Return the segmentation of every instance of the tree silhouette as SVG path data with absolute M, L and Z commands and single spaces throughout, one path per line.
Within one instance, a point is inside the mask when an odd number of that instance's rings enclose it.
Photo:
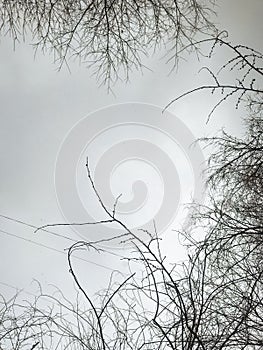
M 201 40 L 195 43 L 196 46 L 211 45 L 208 54 L 205 55 L 204 50 L 202 50 L 204 56 L 206 56 L 210 60 L 217 48 L 227 48 L 231 54 L 231 58 L 226 62 L 215 72 L 208 67 L 204 67 L 200 70 L 206 70 L 212 80 L 212 83 L 199 86 L 189 90 L 178 96 L 168 103 L 165 109 L 169 108 L 172 104 L 186 96 L 204 90 L 210 91 L 213 94 L 218 92 L 221 96 L 208 115 L 207 122 L 208 122 L 211 116 L 218 107 L 227 100 L 234 96 L 235 100 L 235 107 L 237 110 L 242 101 L 245 105 L 249 105 L 250 109 L 261 108 L 263 92 L 262 88 L 263 70 L 262 66 L 263 60 L 263 56 L 261 52 L 257 51 L 250 47 L 238 44 L 238 45 L 232 44 L 228 39 L 228 33 L 224 31 L 213 38 L 209 38 Z M 234 81 L 226 82 L 222 82 L 220 79 L 224 72 L 234 73 Z M 185 46 L 182 50 L 183 51 L 189 47 Z
M 196 42 L 192 35 L 207 25 L 207 16 L 199 16 L 205 8 L 197 6 L 197 2 L 185 2 L 164 2 L 165 6 L 156 1 L 110 2 L 58 1 L 52 2 L 3 2 L 1 7 L 3 22 L 2 29 L 6 27 L 14 38 L 30 29 L 42 48 L 52 48 L 62 64 L 70 52 L 88 59 L 89 54 L 96 55 L 91 64 L 95 64 L 99 76 L 106 80 L 119 76 L 118 68 L 130 69 L 131 63 L 141 65 L 140 50 L 148 45 L 160 44 L 169 28 L 168 39 L 176 39 L 174 53 L 185 39 L 197 48 L 203 43 L 212 42 L 209 58 L 217 47 L 228 47 L 234 57 L 224 64 L 217 74 L 209 70 L 213 82 L 185 93 L 176 99 L 199 90 L 220 91 L 223 95 L 212 111 L 231 96 L 236 95 L 236 107 L 243 101 L 247 107 L 247 116 L 244 120 L 246 131 L 243 138 L 236 138 L 222 131 L 220 136 L 203 139 L 204 144 L 212 146 L 212 154 L 208 161 L 208 202 L 202 206 L 195 205 L 191 227 L 185 232 L 180 233 L 188 252 L 188 259 L 180 264 L 170 264 L 162 254 L 159 233 L 144 231 L 149 240 L 143 240 L 118 219 L 116 214 L 117 198 L 112 211 L 105 206 L 92 178 L 89 163 L 86 164 L 88 179 L 107 218 L 101 221 L 85 224 L 100 225 L 113 222 L 124 230 L 122 236 L 109 239 L 121 239 L 121 244 L 133 244 L 133 253 L 125 257 L 130 269 L 130 275 L 112 274 L 109 285 L 94 297 L 89 295 L 81 283 L 72 260 L 72 254 L 80 249 L 108 253 L 100 247 L 100 242 L 77 241 L 67 251 L 69 271 L 79 292 L 75 301 L 68 300 L 60 290 L 52 294 L 45 293 L 39 284 L 39 294 L 24 303 L 16 296 L 9 300 L 2 298 L 0 305 L 0 349 L 55 349 L 124 350 L 128 349 L 145 350 L 167 349 L 182 350 L 261 350 L 263 346 L 262 334 L 263 324 L 263 192 L 263 152 L 262 91 L 260 87 L 262 72 L 262 54 L 242 45 L 234 46 L 221 36 Z M 220 75 L 226 68 L 237 73 L 235 82 L 221 83 Z M 178 17 L 168 16 L 174 5 Z M 141 47 L 141 38 L 148 38 Z M 88 46 L 82 45 L 88 37 Z M 44 228 L 57 225 L 51 224 L 39 228 Z M 127 43 L 123 43 L 123 34 Z
M 115 205 L 112 211 L 105 207 L 97 191 L 87 163 L 88 176 L 100 203 L 109 217 L 110 222 L 114 222 L 124 229 L 122 244 L 127 240 L 134 245 L 133 253 L 126 257 L 131 273 L 127 277 L 113 272 L 108 287 L 98 293 L 96 297 L 90 296 L 80 282 L 72 260 L 72 255 L 76 250 L 93 249 L 101 253 L 106 253 L 97 242 L 78 241 L 68 249 L 68 260 L 70 272 L 80 293 L 74 302 L 68 299 L 60 292 L 45 294 L 39 285 L 39 294 L 29 303 L 22 305 L 13 299 L 9 301 L 2 300 L 0 331 L 0 340 L 2 349 L 25 349 L 33 346 L 37 349 L 143 349 L 175 349 L 203 350 L 212 349 L 262 350 L 263 305 L 262 301 L 263 281 L 262 241 L 263 225 L 262 219 L 263 203 L 262 199 L 263 179 L 262 162 L 263 144 L 262 115 L 257 107 L 257 112 L 251 110 L 249 117 L 245 120 L 246 132 L 244 138 L 239 139 L 222 132 L 221 136 L 203 140 L 213 146 L 214 150 L 209 160 L 208 176 L 208 184 L 210 199 L 206 206 L 196 207 L 191 229 L 187 232 L 182 232 L 188 251 L 188 260 L 179 265 L 174 265 L 167 262 L 161 252 L 160 239 L 157 232 L 146 232 L 149 241 L 142 240 L 115 216 Z M 133 273 L 134 263 L 139 264 L 142 275 Z M 195 232 L 200 230 L 206 234 L 202 240 Z
M 213 12 L 213 0 L 205 2 L 198 0 L 178 0 L 174 1 L 144 0 L 119 1 L 113 0 L 55 0 L 51 1 L 43 0 L 24 1 L 2 0 L 0 4 L 1 31 L 4 35 L 9 34 L 15 42 L 21 37 L 32 36 L 35 48 L 47 52 L 52 52 L 59 67 L 67 63 L 69 58 L 74 57 L 89 67 L 93 67 L 93 72 L 101 83 L 107 83 L 109 86 L 119 78 L 127 80 L 132 69 L 143 69 L 143 56 L 147 55 L 161 45 L 165 44 L 169 52 L 169 57 L 177 60 L 179 50 L 186 45 L 191 44 L 191 50 L 195 47 L 194 38 L 196 34 L 211 34 L 215 32 L 215 28 L 210 19 Z

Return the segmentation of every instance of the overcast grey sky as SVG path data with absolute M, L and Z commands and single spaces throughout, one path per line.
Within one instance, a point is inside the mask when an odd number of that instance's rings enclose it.
M 197 74 L 201 64 L 193 57 L 179 66 L 179 70 L 169 75 L 165 60 L 160 60 L 161 53 L 146 62 L 154 72 L 145 71 L 143 75 L 137 72 L 133 72 L 127 85 L 119 83 L 114 89 L 114 94 L 108 94 L 105 88 L 100 88 L 85 67 L 71 62 L 71 75 L 65 67 L 58 73 L 51 57 L 38 54 L 35 59 L 29 43 L 18 44 L 14 53 L 11 39 L 2 37 L 0 44 L 0 78 L 1 125 L 0 132 L 1 152 L 0 213 L 36 226 L 65 221 L 57 202 L 54 180 L 56 158 L 60 147 L 68 132 L 81 120 L 93 112 L 111 105 L 132 102 L 136 102 L 164 107 L 175 96 L 204 82 L 209 77 L 204 73 Z M 1 257 L 0 274 L 0 281 L 16 287 L 30 289 L 30 283 L 34 277 L 42 283 L 52 283 L 64 289 L 70 288 L 71 281 L 63 249 L 69 246 L 70 241 L 46 232 L 33 233 L 33 228 L 1 217 L 0 222 Z M 190 96 L 171 106 L 168 110 L 185 124 L 196 138 L 211 135 L 224 126 L 228 132 L 238 135 L 242 133 L 241 118 L 243 110 L 235 111 L 232 103 L 223 105 L 214 115 L 207 126 L 205 121 L 214 101 L 207 92 Z M 263 2 L 259 0 L 223 0 L 218 2 L 218 22 L 222 29 L 228 29 L 231 42 L 245 44 L 263 51 L 262 39 L 263 27 L 262 18 Z M 79 256 L 89 261 L 75 261 L 82 277 L 93 291 L 104 285 L 111 268 L 116 268 L 120 263 L 111 255 L 107 256 L 83 253 Z M 168 253 L 180 256 L 180 252 L 170 228 L 165 235 Z M 51 230 L 74 239 L 80 238 L 67 228 Z M 215 66 L 224 63 L 224 52 L 215 57 Z M 0 290 L 11 293 L 11 289 L 1 284 Z M 37 244 L 25 240 L 33 240 Z M 99 111 L 94 118 L 99 117 Z M 80 183 L 82 174 L 80 169 Z M 182 169 L 183 159 L 180 163 Z M 93 263 L 105 266 L 101 267 Z

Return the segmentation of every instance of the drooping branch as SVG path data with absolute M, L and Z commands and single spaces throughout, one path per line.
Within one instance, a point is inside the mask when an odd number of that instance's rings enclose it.
M 0 32 L 5 35 L 9 33 L 15 42 L 21 37 L 28 37 L 31 33 L 36 50 L 53 53 L 55 61 L 60 68 L 71 58 L 77 59 L 92 69 L 100 83 L 106 83 L 109 87 L 118 79 L 127 80 L 132 69 L 144 69 L 143 57 L 160 45 L 171 43 L 171 55 L 177 58 L 177 51 L 189 43 L 193 46 L 194 38 L 197 33 L 202 33 L 207 36 L 216 32 L 215 27 L 210 20 L 213 10 L 213 0 L 209 0 L 206 5 L 201 0 L 151 1 L 131 0 L 127 1 L 103 0 L 57 0 L 53 1 L 43 0 L 24 1 L 0 0 L 0 17 L 1 21 Z

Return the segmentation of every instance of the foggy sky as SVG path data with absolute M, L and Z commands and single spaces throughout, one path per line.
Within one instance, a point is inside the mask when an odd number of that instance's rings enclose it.
M 10 38 L 2 36 L 0 44 L 0 84 L 1 126 L 0 130 L 1 174 L 0 190 L 1 198 L 0 213 L 36 226 L 65 221 L 58 207 L 54 185 L 54 170 L 57 153 L 65 136 L 76 123 L 93 111 L 109 105 L 133 101 L 158 105 L 162 108 L 175 96 L 206 81 L 207 75 L 197 73 L 201 64 L 192 56 L 188 62 L 181 63 L 178 71 L 168 75 L 169 71 L 164 60 L 160 60 L 162 52 L 146 62 L 154 72 L 145 71 L 143 75 L 137 72 L 133 72 L 127 85 L 118 83 L 114 89 L 114 94 L 108 94 L 104 87 L 99 88 L 94 78 L 90 77 L 89 70 L 71 61 L 71 74 L 65 67 L 58 73 L 50 56 L 43 56 L 40 52 L 34 60 L 33 51 L 28 42 L 17 44 L 15 52 Z M 0 282 L 29 290 L 33 277 L 45 284 L 52 283 L 67 290 L 72 284 L 68 271 L 65 255 L 8 235 L 2 231 L 63 251 L 71 242 L 41 231 L 34 235 L 32 228 L 0 217 L 1 262 L 0 269 Z M 208 92 L 190 96 L 171 106 L 169 110 L 187 125 L 196 138 L 213 134 L 223 126 L 229 132 L 236 135 L 242 134 L 242 124 L 243 110 L 235 111 L 233 103 L 227 104 L 218 109 L 207 126 L 204 122 L 214 101 Z M 262 51 L 262 37 L 263 29 L 262 16 L 263 4 L 261 0 L 226 0 L 218 2 L 218 22 L 222 29 L 228 29 L 231 42 L 245 44 Z M 120 264 L 113 256 L 106 256 L 91 253 L 79 255 L 87 260 L 106 266 L 106 269 L 80 260 L 76 262 L 82 278 L 92 291 L 104 286 L 110 272 L 107 268 L 114 268 Z M 0 292 L 13 293 L 13 289 L 0 284 Z M 67 228 L 55 231 L 72 237 L 72 232 Z M 219 55 L 213 58 L 217 63 L 224 62 L 224 57 Z M 172 250 L 180 256 L 175 238 Z

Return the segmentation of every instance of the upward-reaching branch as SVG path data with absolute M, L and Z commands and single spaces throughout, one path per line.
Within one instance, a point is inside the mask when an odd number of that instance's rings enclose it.
M 228 61 L 223 64 L 217 72 L 214 72 L 207 67 L 203 67 L 203 69 L 207 70 L 212 79 L 212 83 L 203 85 L 186 91 L 169 102 L 164 109 L 165 110 L 173 104 L 184 97 L 203 90 L 207 90 L 213 94 L 214 92 L 218 91 L 221 95 L 218 102 L 214 106 L 209 113 L 206 121 L 209 122 L 211 116 L 220 105 L 231 97 L 235 97 L 236 99 L 235 107 L 237 110 L 243 99 L 246 104 L 251 97 L 254 101 L 259 95 L 259 98 L 262 102 L 263 90 L 259 87 L 262 83 L 263 73 L 263 54 L 249 47 L 242 45 L 234 45 L 225 39 L 226 33 L 222 32 L 219 36 L 195 42 L 195 45 L 203 45 L 208 43 L 212 43 L 211 48 L 207 56 L 209 60 L 217 47 L 227 47 L 233 55 Z M 223 71 L 236 72 L 234 81 L 226 82 L 222 82 L 220 78 Z M 187 48 L 186 46 L 181 52 Z

